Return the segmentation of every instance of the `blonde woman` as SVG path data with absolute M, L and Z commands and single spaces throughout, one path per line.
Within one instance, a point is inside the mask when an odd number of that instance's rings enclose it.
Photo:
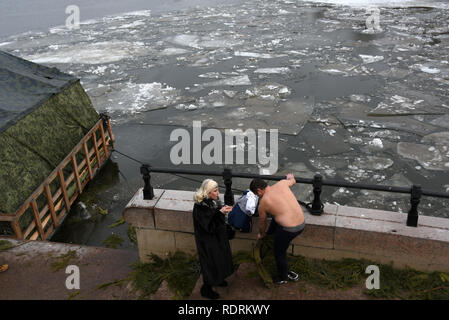
M 211 299 L 219 299 L 219 294 L 213 290 L 211 286 L 227 286 L 226 278 L 233 273 L 233 264 L 231 251 L 225 223 L 225 215 L 233 208 L 229 206 L 222 206 L 219 199 L 218 183 L 211 179 L 205 179 L 200 187 L 197 191 L 194 196 L 195 203 L 193 209 L 193 220 L 196 244 L 203 278 L 203 285 L 201 289 L 201 296 Z

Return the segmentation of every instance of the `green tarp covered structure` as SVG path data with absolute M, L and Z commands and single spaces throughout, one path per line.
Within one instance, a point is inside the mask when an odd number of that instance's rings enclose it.
M 61 72 L 57 69 L 39 65 L 4 52 L 0 51 L 0 213 L 14 213 L 33 192 L 71 151 L 94 125 L 99 120 L 99 116 L 77 78 Z

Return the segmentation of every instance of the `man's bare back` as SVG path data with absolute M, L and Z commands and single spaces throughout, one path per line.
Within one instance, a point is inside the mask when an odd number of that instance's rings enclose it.
M 271 186 L 267 186 L 260 200 L 259 207 L 259 213 L 262 219 L 265 218 L 267 213 L 271 214 L 279 225 L 286 227 L 294 227 L 300 225 L 304 222 L 304 214 L 294 194 L 289 188 L 296 183 L 294 176 L 289 173 L 286 180 L 282 180 Z

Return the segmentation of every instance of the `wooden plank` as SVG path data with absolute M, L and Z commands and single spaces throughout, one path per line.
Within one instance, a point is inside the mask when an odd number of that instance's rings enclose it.
M 61 209 L 63 198 L 61 198 L 56 204 L 54 207 L 55 208 L 55 212 L 59 211 Z
M 93 140 L 95 152 L 96 153 L 97 163 L 98 168 L 100 168 L 101 164 L 100 166 L 101 160 L 100 155 L 99 153 L 97 141 L 95 131 L 91 134 L 93 135 Z
M 36 225 L 34 221 L 34 219 L 27 228 L 23 234 L 24 238 L 26 239 L 28 236 L 34 229 Z
M 70 206 L 75 202 L 79 194 L 78 191 L 75 191 L 75 192 L 71 199 L 70 200 Z
M 16 212 L 16 217 L 19 218 L 20 218 L 29 206 L 33 198 L 31 197 L 29 197 Z M 33 192 L 32 196 L 35 196 L 35 198 L 39 198 L 38 197 L 43 191 L 43 184 L 42 184 Z
M 48 206 L 46 204 L 41 211 L 40 210 L 39 215 L 39 216 L 41 220 L 44 216 L 49 210 Z
M 44 240 L 48 239 L 48 238 L 51 233 L 55 228 L 54 225 L 53 226 L 52 224 L 46 232 L 44 236 L 45 236 L 45 239 Z
M 0 221 L 8 221 L 10 222 L 15 220 L 16 215 L 14 214 L 0 214 Z
M 35 232 L 34 232 L 32 236 L 31 235 L 30 240 L 37 240 L 37 239 L 39 235 L 37 231 Z
M 47 184 L 51 184 L 51 183 L 57 176 L 57 171 L 53 171 L 48 177 L 46 180 L 47 182 Z
M 75 175 L 73 171 L 69 176 L 65 182 L 65 185 L 68 186 L 69 186 L 72 181 L 75 177 Z
M 64 207 L 58 215 L 58 224 L 60 220 L 61 222 L 62 217 L 63 218 L 67 212 L 65 209 Z
M 70 207 L 70 204 L 67 191 L 65 182 L 62 170 L 61 168 L 58 172 L 59 181 L 60 183 L 60 187 L 62 191 L 64 199 L 66 206 L 67 211 L 69 211 Z
M 57 201 L 61 195 L 62 193 L 61 188 L 59 188 L 53 196 L 53 203 L 57 202 Z
M 100 122 L 100 129 L 101 137 L 103 145 L 103 148 L 107 159 L 109 153 L 108 148 L 106 142 L 105 135 L 104 131 L 103 122 Z
M 52 217 L 54 226 L 56 227 L 58 226 L 57 221 L 57 219 L 54 207 L 54 202 L 49 185 L 47 184 L 46 183 L 44 190 L 45 188 L 45 191 L 47 199 L 47 204 L 50 211 L 51 217 Z
M 36 200 L 33 199 L 31 202 L 32 210 L 35 220 L 35 223 L 37 226 L 38 231 L 41 238 L 45 235 L 44 234 L 41 222 L 37 205 Z
M 1 236 L 3 240 L 3 238 L 10 239 L 17 239 L 21 240 L 15 236 L 17 235 L 3 235 Z
M 72 163 L 74 171 L 74 172 L 76 179 L 76 183 L 78 190 L 79 194 L 83 193 L 82 192 L 82 186 L 80 180 L 79 174 L 78 171 L 78 167 L 76 162 L 75 155 L 76 154 L 72 153 Z
M 89 154 L 86 142 L 84 140 L 83 146 L 85 155 L 86 163 L 89 173 L 90 180 L 94 179 L 93 178 L 93 175 L 91 166 L 90 161 Z
M 12 227 L 17 238 L 17 239 L 21 240 L 23 239 L 23 235 L 17 218 L 15 221 L 11 223 Z
M 48 223 L 50 219 L 51 218 L 52 218 L 50 214 L 43 220 L 42 224 L 43 230 L 44 230 Z M 42 240 L 46 240 L 45 234 L 47 233 L 45 232 L 44 231 L 43 238 Z
M 84 189 L 84 185 L 91 180 L 87 171 L 89 170 L 85 166 L 83 170 L 80 170 L 79 177 L 80 175 L 80 182 L 81 180 L 83 187 L 83 191 Z

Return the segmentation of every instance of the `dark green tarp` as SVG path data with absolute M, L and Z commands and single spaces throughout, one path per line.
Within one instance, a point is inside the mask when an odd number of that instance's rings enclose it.
M 99 116 L 77 78 L 63 73 L 57 69 L 45 67 L 0 51 L 0 213 L 14 213 L 18 208 L 67 155 L 98 120 Z

